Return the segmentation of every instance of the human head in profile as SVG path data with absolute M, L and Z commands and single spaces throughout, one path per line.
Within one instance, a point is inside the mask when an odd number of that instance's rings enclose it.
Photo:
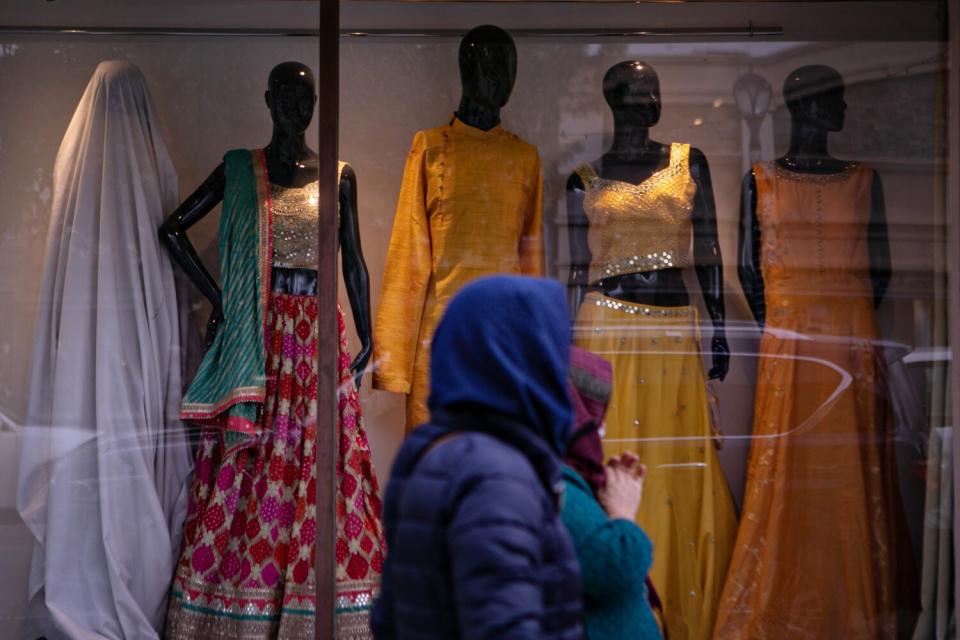
M 562 453 L 573 421 L 567 386 L 571 339 L 564 289 L 559 283 L 535 278 L 493 276 L 468 284 L 453 298 L 432 340 L 430 421 L 410 434 L 396 458 L 385 502 L 384 519 L 389 548 L 381 595 L 374 608 L 373 627 L 376 638 L 581 638 L 579 572 L 571 544 L 559 516 Z

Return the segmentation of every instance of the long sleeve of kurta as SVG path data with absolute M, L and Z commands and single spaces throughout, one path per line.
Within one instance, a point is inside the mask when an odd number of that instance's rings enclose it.
M 544 252 L 542 226 L 543 198 L 543 179 L 539 155 L 537 155 L 535 166 L 535 187 L 531 196 L 525 218 L 525 225 L 519 249 L 521 271 L 523 275 L 534 276 L 542 276 L 544 269 Z
M 431 241 L 426 208 L 425 137 L 422 132 L 415 136 L 406 163 L 386 260 L 381 301 L 378 309 L 374 331 L 374 386 L 379 389 L 400 393 L 409 393 L 411 388 L 417 341 L 431 273 Z

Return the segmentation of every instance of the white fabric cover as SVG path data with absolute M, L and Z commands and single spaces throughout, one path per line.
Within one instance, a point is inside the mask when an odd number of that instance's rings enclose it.
M 178 201 L 177 179 L 162 138 L 144 76 L 136 66 L 120 60 L 100 63 L 84 93 L 59 149 L 54 172 L 54 193 L 34 349 L 27 424 L 23 428 L 17 507 L 36 539 L 30 584 L 32 602 L 55 628 L 44 633 L 70 638 L 155 639 L 164 621 L 166 595 L 176 560 L 185 512 L 191 453 L 178 413 L 181 390 L 180 324 L 173 272 L 158 238 L 156 229 Z

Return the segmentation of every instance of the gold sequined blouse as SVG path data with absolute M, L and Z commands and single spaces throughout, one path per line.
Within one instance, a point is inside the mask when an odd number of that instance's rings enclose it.
M 589 270 L 590 283 L 612 276 L 671 268 L 685 268 L 693 264 L 691 256 L 693 199 L 697 188 L 690 175 L 689 166 L 690 144 L 672 143 L 669 164 L 638 185 L 624 181 L 601 178 L 591 165 L 583 165 L 576 170 L 586 186 L 584 209 L 589 222 L 588 243 L 592 258 Z
M 319 238 L 318 182 L 314 181 L 301 187 L 287 187 L 271 184 L 270 191 L 273 216 L 273 263 L 275 267 L 317 269 Z M 338 181 L 346 164 L 341 161 L 338 166 Z

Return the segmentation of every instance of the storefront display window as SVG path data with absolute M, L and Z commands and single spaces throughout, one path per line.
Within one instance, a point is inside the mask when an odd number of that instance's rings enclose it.
M 960 214 L 955 1 L 593 3 L 177 2 L 168 9 L 138 2 L 117 11 L 92 0 L 74 6 L 13 4 L 0 12 L 0 193 L 4 206 L 0 388 L 0 618 L 15 638 L 366 638 L 392 543 L 382 509 L 396 453 L 418 427 L 430 421 L 431 338 L 456 294 L 479 278 L 503 274 L 550 279 L 564 285 L 575 354 L 571 379 L 574 414 L 598 421 L 601 457 L 644 464 L 643 495 L 633 515 L 608 509 L 590 466 L 569 468 L 598 517 L 631 520 L 650 544 L 639 580 L 610 592 L 626 574 L 611 565 L 598 574 L 581 552 L 583 627 L 594 638 L 613 620 L 674 639 L 951 637 L 955 632 L 953 410 Z M 397 633 L 433 633 L 409 610 Z M 509 317 L 490 307 L 491 324 Z

